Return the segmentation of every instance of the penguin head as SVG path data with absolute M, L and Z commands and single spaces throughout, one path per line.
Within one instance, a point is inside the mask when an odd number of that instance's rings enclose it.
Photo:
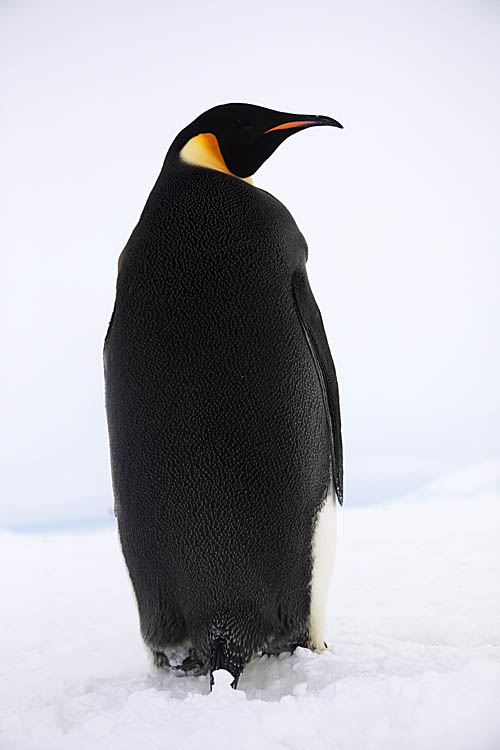
M 287 137 L 299 131 L 314 126 L 332 126 L 342 128 L 341 124 L 332 118 L 324 116 L 285 113 L 254 105 L 238 103 L 217 106 L 205 112 L 197 118 L 178 135 L 169 151 L 179 155 L 181 162 L 222 171 L 249 181 L 251 177 Z

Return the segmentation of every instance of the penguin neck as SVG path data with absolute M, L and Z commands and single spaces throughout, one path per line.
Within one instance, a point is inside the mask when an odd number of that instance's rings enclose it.
M 254 184 L 251 176 L 244 178 L 238 176 L 231 172 L 228 168 L 221 153 L 218 141 L 215 135 L 211 133 L 203 133 L 193 137 L 184 145 L 179 154 L 182 161 L 189 164 L 220 171 L 238 178 L 252 185 Z

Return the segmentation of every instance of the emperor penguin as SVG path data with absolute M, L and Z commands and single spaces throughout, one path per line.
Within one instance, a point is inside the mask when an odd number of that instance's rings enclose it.
M 335 543 L 334 508 L 343 498 L 342 438 L 337 378 L 324 327 L 306 275 L 307 245 L 290 212 L 274 196 L 253 184 L 253 174 L 290 135 L 317 126 L 343 127 L 334 119 L 324 116 L 291 114 L 249 104 L 236 103 L 217 106 L 200 115 L 175 137 L 137 224 L 120 257 L 115 304 L 104 345 L 105 389 L 115 507 L 122 549 L 137 600 L 142 637 L 157 666 L 207 674 L 223 668 L 232 674 L 234 688 L 245 665 L 255 653 L 276 654 L 299 646 L 322 650 L 330 564 Z

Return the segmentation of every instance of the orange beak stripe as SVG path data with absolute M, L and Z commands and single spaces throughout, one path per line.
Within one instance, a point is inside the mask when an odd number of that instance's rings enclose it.
M 293 128 L 305 125 L 311 125 L 320 124 L 315 121 L 307 120 L 309 121 L 297 121 L 281 124 L 267 130 L 264 134 L 274 131 L 279 130 Z

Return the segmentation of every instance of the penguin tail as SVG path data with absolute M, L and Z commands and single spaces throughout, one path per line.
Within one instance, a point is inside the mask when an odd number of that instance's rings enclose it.
M 217 613 L 207 617 L 205 621 L 206 625 L 198 637 L 193 632 L 193 642 L 210 675 L 210 690 L 214 685 L 214 672 L 222 669 L 234 677 L 230 687 L 236 690 L 241 673 L 254 654 L 263 648 L 270 628 L 260 616 L 248 608 L 226 611 L 221 607 Z
M 227 641 L 219 638 L 210 642 L 210 657 L 209 661 L 210 681 L 210 690 L 212 690 L 214 683 L 214 678 L 213 673 L 218 670 L 225 670 L 233 676 L 232 688 L 236 689 L 242 671 L 246 663 L 246 659 L 242 659 L 237 652 L 232 649 Z

